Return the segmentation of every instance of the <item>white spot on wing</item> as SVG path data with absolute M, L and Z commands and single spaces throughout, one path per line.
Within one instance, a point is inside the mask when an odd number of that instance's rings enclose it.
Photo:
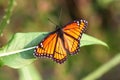
M 77 23 L 78 27 L 80 24 L 80 22 L 78 20 Z
M 40 43 L 41 47 L 43 47 L 43 45 L 44 44 Z
M 83 22 L 83 20 L 79 20 L 82 22 Z

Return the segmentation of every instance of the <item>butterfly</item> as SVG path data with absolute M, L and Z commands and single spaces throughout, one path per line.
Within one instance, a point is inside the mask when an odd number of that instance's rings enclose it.
M 84 33 L 88 24 L 89 23 L 85 20 L 81 19 L 76 19 L 78 20 L 75 20 L 69 23 L 64 26 L 60 27 L 57 27 L 55 31 L 49 33 L 38 45 L 34 50 L 33 56 L 34 55 L 36 57 L 43 57 L 50 58 L 57 63 L 61 64 L 62 63 L 66 61 L 67 57 L 68 54 L 73 55 L 77 53 L 78 53 L 80 46 L 80 40 L 83 33 L 83 31 Z

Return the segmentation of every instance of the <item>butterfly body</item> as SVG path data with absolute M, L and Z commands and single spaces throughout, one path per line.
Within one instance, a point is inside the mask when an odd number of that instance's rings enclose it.
M 69 23 L 66 25 L 62 27 L 57 27 L 56 30 L 48 34 L 38 45 L 35 49 L 34 51 L 34 55 L 37 57 L 45 57 L 53 59 L 54 61 L 61 64 L 62 63 L 66 60 L 68 54 L 73 55 L 77 53 L 80 47 L 80 39 L 82 35 L 82 34 L 85 30 L 87 26 L 87 21 L 80 19 L 78 20 L 74 20 L 73 22 Z

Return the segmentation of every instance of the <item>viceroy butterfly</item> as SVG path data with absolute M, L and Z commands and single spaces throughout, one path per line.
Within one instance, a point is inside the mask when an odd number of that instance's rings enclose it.
M 80 40 L 83 33 L 83 31 L 84 33 L 88 24 L 88 22 L 87 21 L 82 19 L 77 19 L 79 20 L 74 20 L 73 22 L 69 23 L 66 25 L 62 27 L 56 27 L 58 28 L 54 31 L 48 34 L 36 47 L 34 51 L 34 56 L 37 57 L 45 57 L 50 58 L 54 61 L 60 64 L 64 62 L 64 60 L 65 62 L 67 58 L 67 54 L 73 55 L 77 53 L 79 51 L 80 45 Z

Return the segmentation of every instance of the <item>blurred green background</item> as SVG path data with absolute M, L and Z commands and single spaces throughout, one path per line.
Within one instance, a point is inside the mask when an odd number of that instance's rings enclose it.
M 89 24 L 86 33 L 99 39 L 105 42 L 109 45 L 110 49 L 107 49 L 106 47 L 98 45 L 83 47 L 82 47 L 80 53 L 74 56 L 69 56 L 68 60 L 63 64 L 61 65 L 54 63 L 52 60 L 48 59 L 39 59 L 34 62 L 35 66 L 37 69 L 42 79 L 43 80 L 79 80 L 95 70 L 103 64 L 107 62 L 113 58 L 116 54 L 120 52 L 120 46 L 119 48 L 120 42 L 120 0 L 15 0 L 15 4 L 14 8 L 12 12 L 12 15 L 10 19 L 10 22 L 4 30 L 2 35 L 4 36 L 0 37 L 0 47 L 1 47 L 6 44 L 14 33 L 21 32 L 25 33 L 30 32 L 49 32 L 54 30 L 56 26 L 48 20 L 48 18 L 52 20 L 54 23 L 58 24 L 59 22 L 59 14 L 62 7 L 62 10 L 60 18 L 61 25 L 65 25 L 67 23 L 75 19 L 82 18 L 87 20 Z M 13 69 L 6 66 L 4 66 L 0 68 L 0 80 L 17 80 L 19 79 L 19 75 L 18 70 Z M 118 65 L 108 72 L 103 75 L 99 80 L 120 80 L 120 75 L 119 77 L 120 71 L 120 65 Z M 3 17 L 8 6 L 8 0 L 0 0 L 0 20 L 2 20 L 2 16 Z

